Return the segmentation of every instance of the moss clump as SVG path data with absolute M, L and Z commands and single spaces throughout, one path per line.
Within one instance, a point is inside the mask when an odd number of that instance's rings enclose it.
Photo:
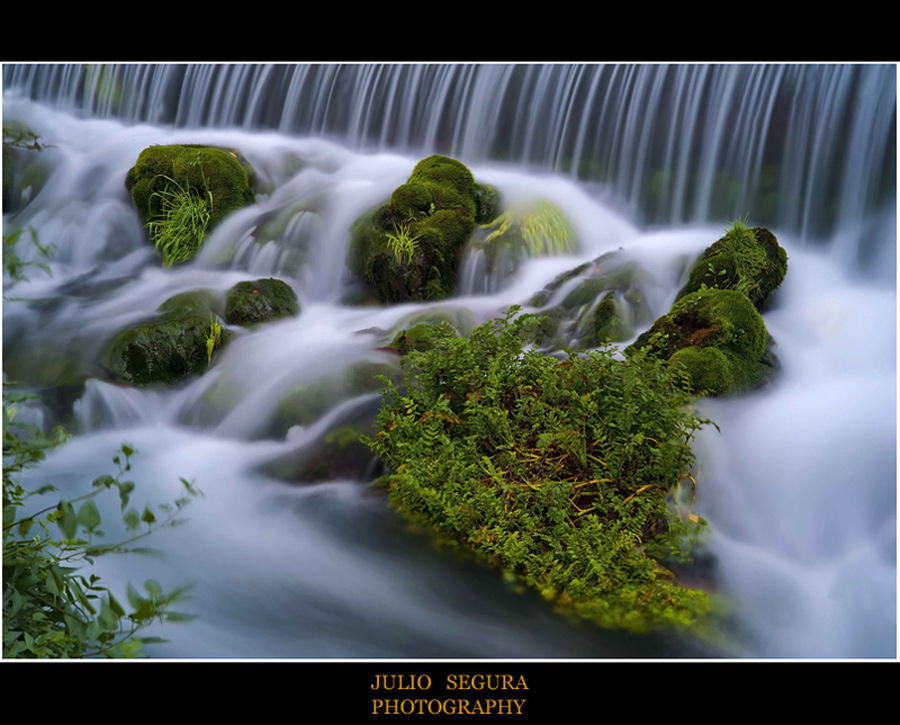
M 695 391 L 717 396 L 735 394 L 754 388 L 769 378 L 775 370 L 770 350 L 771 342 L 762 317 L 747 296 L 734 290 L 704 289 L 683 297 L 673 305 L 669 313 L 661 317 L 626 350 L 627 355 L 646 347 L 655 357 L 683 365 L 690 377 L 692 387 Z
M 552 202 L 542 199 L 536 199 L 528 202 L 523 202 L 505 210 L 490 222 L 481 226 L 476 232 L 468 246 L 472 250 L 481 251 L 485 256 L 488 274 L 501 273 L 514 270 L 524 258 L 570 254 L 577 249 L 578 243 L 574 229 L 562 211 Z
M 757 309 L 764 309 L 772 293 L 780 286 L 787 272 L 787 255 L 772 232 L 762 227 L 748 228 L 740 221 L 736 221 L 723 237 L 705 249 L 691 269 L 688 280 L 675 298 L 680 299 L 705 287 L 735 290 L 747 296 Z
M 254 198 L 251 186 L 252 176 L 236 151 L 201 145 L 148 146 L 139 156 L 135 164 L 126 174 L 125 185 L 131 195 L 140 217 L 149 227 L 152 241 L 160 251 L 167 266 L 192 258 L 204 241 L 205 235 L 230 213 L 251 203 Z
M 459 262 L 465 244 L 476 225 L 488 221 L 495 212 L 497 203 L 495 190 L 477 183 L 468 168 L 458 161 L 436 154 L 417 163 L 407 182 L 394 190 L 389 201 L 366 214 L 354 224 L 347 266 L 355 277 L 374 291 L 380 301 L 388 303 L 444 299 L 454 293 Z
M 648 356 L 617 361 L 608 349 L 560 360 L 524 346 L 536 319 L 528 314 L 514 318 L 515 309 L 505 318 L 476 327 L 467 338 L 447 326 L 427 350 L 413 350 L 403 360 L 405 392 L 388 383 L 376 422 L 376 436 L 365 439 L 389 472 L 378 481 L 388 489 L 392 506 L 412 520 L 423 523 L 445 541 L 492 563 L 565 608 L 605 626 L 642 632 L 657 629 L 698 627 L 711 608 L 708 594 L 680 585 L 669 568 L 670 562 L 690 560 L 688 540 L 702 531 L 703 520 L 679 513 L 670 504 L 682 481 L 688 480 L 693 460 L 689 441 L 704 423 L 687 412 L 690 395 L 678 370 Z
M 282 280 L 270 278 L 240 282 L 229 289 L 225 298 L 225 319 L 228 324 L 245 326 L 258 324 L 297 315 L 300 310 L 296 295 L 291 287 Z
M 202 374 L 208 369 L 213 351 L 208 350 L 208 341 L 213 337 L 212 329 L 219 321 L 209 305 L 210 298 L 204 292 L 178 294 L 162 304 L 155 319 L 123 330 L 110 342 L 104 354 L 104 366 L 124 382 L 139 386 L 176 383 L 190 376 Z M 232 338 L 229 330 L 220 327 L 219 336 L 214 348 L 221 348 Z

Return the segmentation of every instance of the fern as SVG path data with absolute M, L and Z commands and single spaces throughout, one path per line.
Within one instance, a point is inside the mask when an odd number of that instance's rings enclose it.
M 422 521 L 456 546 L 463 546 L 521 579 L 545 595 L 606 626 L 640 630 L 698 621 L 709 606 L 708 595 L 676 585 L 662 564 L 676 552 L 685 552 L 684 535 L 697 535 L 703 520 L 670 508 L 670 498 L 693 465 L 691 438 L 706 422 L 689 413 L 690 395 L 679 372 L 640 355 L 626 362 L 604 349 L 559 360 L 524 346 L 530 330 L 541 321 L 514 308 L 506 316 L 476 328 L 467 339 L 446 327 L 434 336 L 432 349 L 410 351 L 404 358 L 404 394 L 388 382 L 376 423 L 376 436 L 365 440 L 390 471 L 380 482 L 389 488 L 391 504 L 409 518 Z

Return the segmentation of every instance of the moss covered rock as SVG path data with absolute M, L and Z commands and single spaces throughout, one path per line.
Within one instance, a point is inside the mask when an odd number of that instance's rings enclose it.
M 293 316 L 299 313 L 300 308 L 294 290 L 284 281 L 272 278 L 241 282 L 229 289 L 225 298 L 225 319 L 228 324 L 245 326 L 253 325 Z
M 748 228 L 741 222 L 735 222 L 723 237 L 704 250 L 691 269 L 688 280 L 679 292 L 676 300 L 704 288 L 731 289 L 745 294 L 758 309 L 764 309 L 772 294 L 784 280 L 787 270 L 787 255 L 772 232 L 762 227 Z
M 455 292 L 458 266 L 467 240 L 477 225 L 489 221 L 496 214 L 497 194 L 492 188 L 477 183 L 468 168 L 458 161 L 436 154 L 417 163 L 407 182 L 394 190 L 389 201 L 364 215 L 353 225 L 348 266 L 354 277 L 374 291 L 380 301 L 388 303 L 445 299 Z
M 648 348 L 651 355 L 682 365 L 687 372 L 695 392 L 718 396 L 744 392 L 765 382 L 775 371 L 776 363 L 771 351 L 771 339 L 760 314 L 747 296 L 734 290 L 704 289 L 681 298 L 625 351 L 632 355 L 637 349 Z
M 188 260 L 194 256 L 204 241 L 205 235 L 227 215 L 253 201 L 252 181 L 255 175 L 236 150 L 199 145 L 150 146 L 142 151 L 135 164 L 126 174 L 125 185 L 143 222 L 149 226 L 151 238 L 167 266 Z
M 227 343 L 231 336 L 230 332 L 220 324 L 210 304 L 212 298 L 208 292 L 188 292 L 170 298 L 159 307 L 155 318 L 122 330 L 108 345 L 104 355 L 104 366 L 123 382 L 135 385 L 171 384 L 206 371 L 214 358 L 215 352 Z

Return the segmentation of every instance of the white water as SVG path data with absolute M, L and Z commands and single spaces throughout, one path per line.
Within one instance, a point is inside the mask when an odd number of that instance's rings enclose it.
M 356 216 L 405 180 L 419 155 L 361 152 L 332 141 L 242 129 L 184 130 L 77 117 L 8 96 L 3 117 L 28 123 L 50 147 L 40 153 L 52 171 L 46 186 L 6 226 L 30 225 L 57 248 L 50 278 L 37 273 L 15 296 L 54 300 L 43 308 L 16 301 L 4 303 L 4 357 L 10 346 L 47 344 L 86 352 L 176 292 L 203 287 L 224 291 L 238 280 L 273 274 L 286 278 L 300 297 L 302 314 L 239 336 L 205 376 L 165 392 L 122 388 L 91 379 L 74 406 L 75 437 L 34 474 L 72 494 L 112 467 L 110 460 L 123 440 L 137 448 L 133 477 L 148 504 L 175 498 L 181 477 L 193 480 L 206 494 L 186 510 L 187 523 L 153 538 L 163 559 L 119 557 L 99 561 L 101 574 L 119 586 L 153 576 L 169 587 L 193 583 L 193 598 L 185 608 L 200 616 L 195 622 L 162 628 L 170 643 L 153 650 L 159 657 L 652 657 L 697 655 L 693 643 L 610 635 L 559 621 L 536 596 L 511 592 L 493 573 L 433 552 L 398 521 L 359 479 L 300 487 L 265 476 L 264 465 L 302 452 L 319 428 L 292 429 L 284 440 L 264 436 L 274 405 L 291 386 L 362 359 L 382 359 L 374 329 L 386 330 L 420 305 L 373 309 L 342 306 L 346 233 Z M 723 593 L 733 600 L 743 640 L 737 656 L 801 658 L 895 657 L 896 647 L 896 498 L 895 494 L 896 298 L 893 282 L 862 281 L 847 269 L 840 243 L 818 251 L 775 229 L 791 260 L 788 276 L 766 318 L 784 368 L 774 385 L 740 399 L 702 402 L 722 430 L 706 429 L 698 442 L 699 507 L 714 531 L 710 545 Z M 238 146 L 274 190 L 218 228 L 196 261 L 166 272 L 153 261 L 122 185 L 125 173 L 145 146 L 183 141 Z M 667 311 L 689 259 L 718 237 L 724 223 L 642 230 L 576 180 L 476 162 L 469 164 L 479 181 L 494 184 L 509 197 L 534 193 L 559 203 L 576 226 L 582 246 L 573 258 L 534 261 L 498 292 L 460 297 L 435 306 L 464 312 L 478 323 L 524 301 L 559 273 L 606 251 L 622 248 L 655 276 L 655 314 Z M 269 247 L 253 255 L 246 243 L 260 215 L 301 201 L 314 203 L 317 214 L 299 222 L 289 242 L 308 246 L 311 262 L 295 269 L 289 251 Z

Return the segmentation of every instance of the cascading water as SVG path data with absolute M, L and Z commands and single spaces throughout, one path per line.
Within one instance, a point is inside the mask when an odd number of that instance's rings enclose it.
M 174 293 L 203 287 L 221 292 L 249 275 L 281 277 L 298 292 L 302 314 L 238 336 L 207 374 L 165 391 L 120 387 L 91 374 L 83 385 L 54 384 L 33 414 L 64 421 L 76 435 L 32 475 L 73 492 L 103 472 L 123 440 L 138 449 L 133 476 L 147 502 L 171 500 L 184 476 L 207 494 L 188 509 L 186 525 L 158 533 L 163 560 L 98 560 L 104 578 L 116 582 L 154 577 L 172 586 L 193 582 L 193 624 L 166 627 L 158 657 L 675 657 L 708 654 L 696 643 L 616 636 L 560 621 L 536 598 L 511 592 L 491 573 L 425 549 L 364 485 L 364 472 L 309 486 L 292 485 L 272 470 L 293 470 L 321 444 L 321 433 L 342 416 L 370 416 L 379 399 L 371 394 L 335 400 L 324 418 L 274 433 L 278 404 L 291 389 L 349 369 L 356 361 L 386 361 L 379 335 L 418 310 L 437 308 L 478 323 L 526 301 L 559 273 L 619 248 L 653 277 L 653 315 L 667 311 L 689 262 L 739 216 L 772 229 L 789 253 L 789 274 L 765 318 L 783 367 L 775 383 L 748 396 L 700 402 L 721 430 L 705 429 L 698 442 L 698 507 L 711 524 L 717 583 L 734 604 L 742 657 L 894 657 L 896 652 L 895 316 L 895 68 L 877 65 L 111 65 L 4 66 L 3 123 L 22 122 L 47 145 L 4 199 L 4 232 L 28 226 L 54 248 L 50 277 L 40 273 L 6 293 L 4 313 L 4 374 L 13 378 L 41 359 L 60 381 L 74 376 L 114 332 L 148 314 Z M 464 293 L 442 303 L 373 308 L 345 305 L 347 232 L 355 219 L 405 181 L 418 158 L 436 152 L 457 157 L 509 199 L 537 196 L 551 200 L 569 216 L 581 245 L 575 254 L 530 260 L 507 279 L 485 278 L 476 258 L 467 261 Z M 266 192 L 216 228 L 195 261 L 168 271 L 156 263 L 123 185 L 124 175 L 145 146 L 176 142 L 209 143 L 238 147 L 255 168 Z M 277 240 L 258 237 L 264 221 L 282 214 L 289 220 Z

